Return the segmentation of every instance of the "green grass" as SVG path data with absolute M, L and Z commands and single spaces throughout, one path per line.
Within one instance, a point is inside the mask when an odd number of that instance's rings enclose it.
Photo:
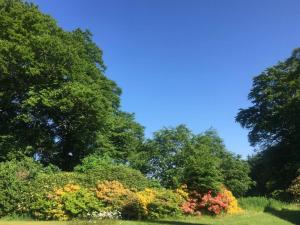
M 103 221 L 95 223 L 81 222 L 59 222 L 55 221 L 51 222 L 49 221 L 45 222 L 41 221 L 0 221 L 0 225 L 94 225 L 92 224 L 99 225 L 285 225 L 300 224 L 300 210 L 290 210 L 286 211 L 264 212 L 260 212 L 248 211 L 240 215 L 229 216 L 219 217 L 214 218 L 205 216 L 198 218 L 192 218 L 180 220 L 170 219 L 171 220 L 151 221 L 146 222 L 138 221 Z

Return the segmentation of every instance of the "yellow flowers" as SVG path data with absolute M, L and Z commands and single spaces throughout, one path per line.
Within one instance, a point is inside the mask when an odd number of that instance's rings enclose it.
M 68 184 L 63 187 L 55 190 L 55 194 L 58 196 L 62 196 L 63 194 L 72 192 L 76 192 L 80 190 L 80 186 L 75 184 Z
M 187 185 L 183 184 L 185 185 L 182 185 L 174 191 L 181 196 L 184 200 L 187 200 L 189 198 L 189 194 L 187 189 Z
M 228 200 L 228 204 L 227 213 L 230 214 L 235 214 L 243 212 L 243 210 L 238 206 L 238 202 L 236 198 L 233 196 L 232 192 L 228 190 L 225 187 L 222 192 L 223 192 L 224 196 L 226 196 Z
M 98 184 L 96 190 L 96 197 L 106 202 L 112 202 L 113 200 L 121 198 L 123 196 L 129 195 L 130 194 L 130 190 L 124 187 L 123 184 L 117 181 L 105 181 L 102 183 Z
M 154 199 L 157 193 L 156 192 L 154 189 L 146 188 L 146 189 L 137 193 L 137 195 L 138 199 L 144 210 L 146 214 L 148 213 L 148 209 L 147 208 L 148 204 L 150 204 Z

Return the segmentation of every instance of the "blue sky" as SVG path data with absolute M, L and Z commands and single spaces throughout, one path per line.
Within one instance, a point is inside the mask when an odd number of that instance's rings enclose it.
M 300 46 L 300 0 L 170 0 L 33 0 L 40 8 L 44 12 L 51 15 L 58 21 L 58 25 L 67 30 L 72 30 L 78 27 L 90 30 L 93 34 L 93 39 L 104 52 L 104 60 L 107 67 L 106 75 L 117 82 L 123 91 L 122 98 L 122 110 L 136 113 L 136 120 L 146 127 L 146 134 L 149 138 L 153 132 L 165 126 L 174 126 L 183 123 L 189 126 L 194 132 L 199 133 L 211 127 L 215 128 L 223 139 L 228 149 L 236 153 L 246 156 L 253 153 L 253 149 L 249 145 L 247 138 L 247 130 L 242 129 L 234 120 L 239 108 L 250 106 L 247 96 L 252 84 L 252 78 L 266 68 L 288 57 L 293 49 Z

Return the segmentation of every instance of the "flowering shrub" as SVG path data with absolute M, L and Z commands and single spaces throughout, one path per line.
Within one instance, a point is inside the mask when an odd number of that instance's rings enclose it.
M 229 203 L 229 201 L 225 195 L 221 192 L 217 193 L 217 195 L 216 196 L 212 196 L 212 194 L 210 190 L 207 194 L 203 195 L 203 196 L 199 205 L 200 207 L 206 209 L 213 214 L 218 215 L 222 212 L 226 211 L 228 207 Z
M 97 185 L 96 191 L 96 195 L 98 199 L 99 199 L 104 203 L 106 208 L 112 210 L 120 210 L 123 218 L 130 219 L 139 219 L 144 216 L 145 212 L 141 203 L 140 202 L 136 193 L 124 187 L 120 182 L 116 181 L 105 181 Z
M 32 210 L 35 217 L 41 219 L 45 219 L 68 220 L 74 218 L 87 218 L 90 212 L 100 212 L 103 208 L 102 202 L 98 200 L 95 196 L 95 194 L 87 189 L 83 188 L 76 184 L 68 184 L 63 187 L 55 189 L 54 191 L 50 193 L 44 198 L 39 199 L 36 204 L 32 206 Z
M 185 185 L 182 185 L 174 191 L 176 192 L 176 193 L 180 195 L 183 199 L 187 200 L 189 197 L 189 193 L 187 187 L 187 185 L 183 184 Z
M 96 194 L 97 198 L 103 201 L 107 207 L 117 208 L 117 209 L 125 205 L 128 198 L 128 196 L 133 195 L 133 192 L 123 186 L 123 184 L 117 181 L 105 181 L 97 185 L 96 190 Z
M 102 211 L 100 212 L 94 211 L 91 213 L 87 213 L 87 216 L 89 220 L 95 220 L 112 219 L 121 219 L 121 212 L 120 212 L 116 210 L 112 211 Z
M 222 213 L 227 213 L 232 214 L 241 212 L 242 210 L 238 205 L 237 199 L 236 199 L 230 191 L 222 187 L 222 191 L 221 191 L 216 194 L 214 196 L 210 190 L 208 193 L 202 195 L 196 192 L 194 192 L 190 193 L 190 196 L 188 200 L 183 203 L 181 207 L 182 211 L 186 214 L 199 215 L 203 212 L 203 213 L 207 213 L 215 215 L 218 215 Z
M 183 213 L 187 214 L 196 215 L 201 215 L 201 213 L 198 209 L 198 199 L 192 198 L 190 198 L 182 204 L 181 208 L 183 212 Z
M 137 195 L 138 199 L 144 210 L 144 212 L 147 216 L 148 212 L 148 208 L 147 208 L 150 203 L 153 202 L 154 199 L 157 193 L 154 189 L 147 188 L 143 191 L 141 191 L 137 193 Z
M 224 188 L 222 192 L 223 192 L 224 197 L 226 197 L 228 201 L 228 207 L 226 212 L 229 214 L 233 214 L 240 213 L 243 211 L 238 205 L 238 203 L 237 199 L 233 196 L 232 192 Z

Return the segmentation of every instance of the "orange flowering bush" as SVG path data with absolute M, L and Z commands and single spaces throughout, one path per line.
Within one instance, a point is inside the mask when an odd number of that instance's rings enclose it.
M 139 219 L 143 217 L 145 213 L 142 203 L 140 202 L 137 194 L 123 186 L 123 184 L 117 181 L 105 181 L 97 185 L 96 190 L 96 194 L 97 198 L 101 200 L 105 205 L 106 208 L 110 210 L 120 210 L 123 218 L 130 219 Z
M 134 194 L 133 192 L 123 186 L 123 184 L 117 181 L 105 181 L 97 185 L 96 190 L 96 194 L 97 198 L 104 202 L 106 206 L 110 206 L 116 208 L 122 207 L 126 202 L 127 201 L 129 196 L 133 196 Z

